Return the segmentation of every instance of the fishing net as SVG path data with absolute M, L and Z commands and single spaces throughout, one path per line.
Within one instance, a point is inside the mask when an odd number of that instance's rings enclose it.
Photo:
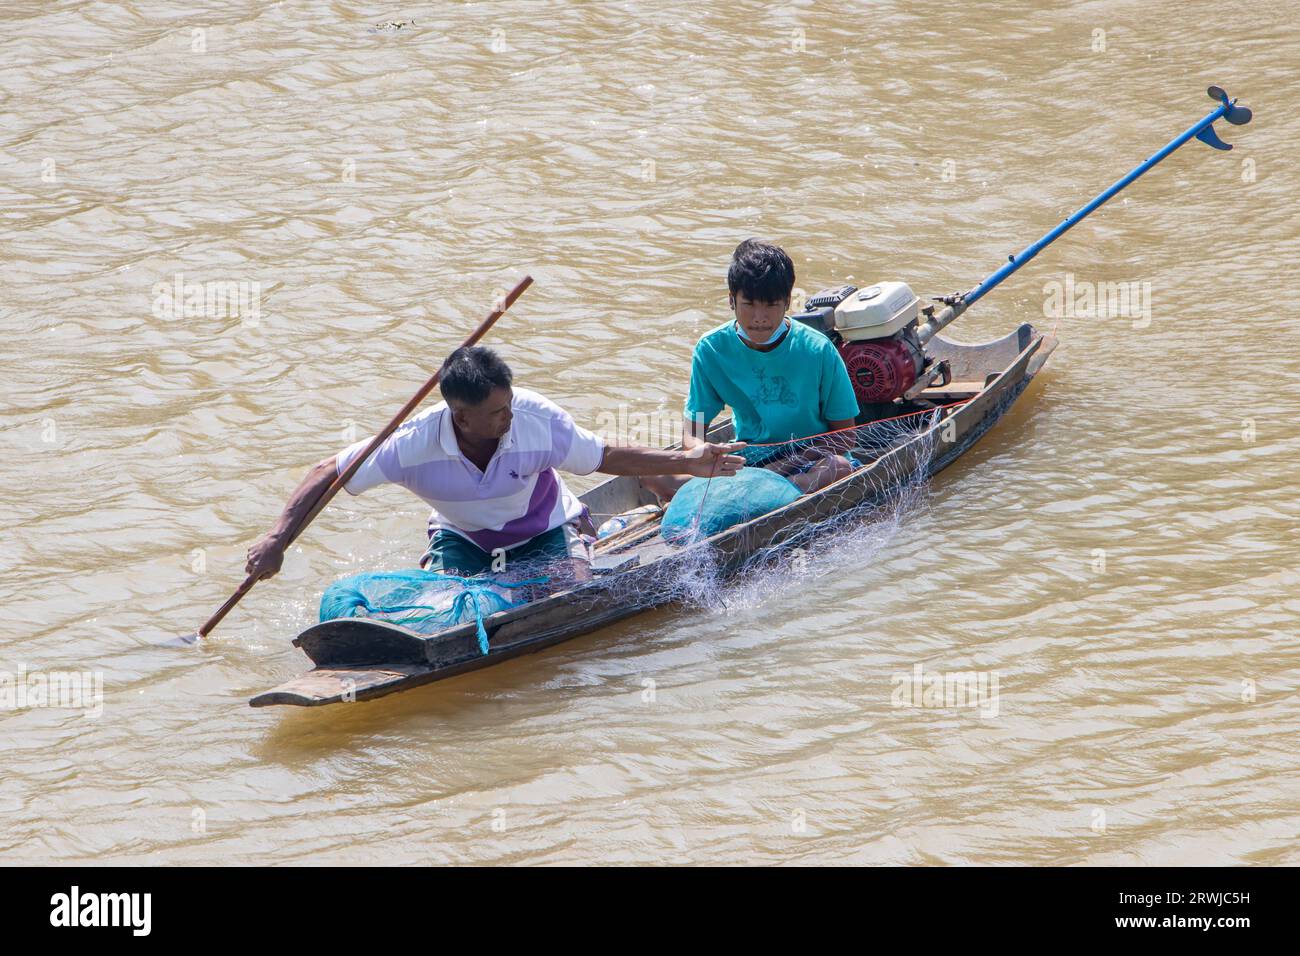
M 872 505 L 887 494 L 889 485 L 899 495 L 909 483 L 909 469 L 917 480 L 926 476 L 929 453 L 908 456 L 907 465 L 892 460 L 889 452 L 925 433 L 941 414 L 938 410 L 901 416 L 788 442 L 749 444 L 738 452 L 749 464 L 734 476 L 721 479 L 692 479 L 679 489 L 665 510 L 660 531 L 665 540 L 678 545 L 689 544 L 789 504 L 806 494 L 817 492 L 854 473 L 872 471 Z M 846 499 L 862 490 L 858 485 L 837 494 L 833 488 L 822 495 L 835 505 L 835 520 L 850 519 L 855 503 Z
M 920 506 L 933 459 L 941 445 L 943 408 L 929 408 L 892 418 L 790 442 L 748 446 L 740 452 L 750 464 L 736 476 L 692 480 L 676 492 L 660 523 L 642 518 L 613 538 L 597 543 L 597 556 L 607 559 L 636 554 L 655 541 L 668 547 L 671 560 L 647 560 L 646 565 L 596 576 L 591 588 L 580 589 L 574 615 L 615 605 L 630 611 L 676 602 L 726 612 L 758 603 L 809 574 L 823 574 L 842 566 L 844 554 L 862 567 L 888 542 L 906 514 Z M 483 654 L 489 648 L 484 618 L 573 585 L 573 578 L 551 558 L 510 561 L 507 572 L 464 577 L 424 570 L 359 573 L 335 583 L 321 597 L 320 620 L 356 616 L 385 620 L 425 634 L 459 624 L 475 622 Z M 812 517 L 783 524 L 762 545 L 737 561 L 732 553 L 703 540 L 739 522 L 751 520 L 802 497 L 801 484 L 818 487 L 820 506 Z M 593 515 L 599 521 L 614 515 Z
M 844 567 L 846 561 L 861 568 L 883 549 L 900 527 L 905 516 L 916 513 L 924 503 L 926 485 L 934 458 L 944 446 L 940 422 L 949 406 L 926 409 L 830 433 L 782 443 L 748 445 L 739 452 L 750 464 L 737 477 L 774 467 L 799 481 L 830 456 L 844 461 L 821 477 L 830 486 L 816 491 L 824 504 L 818 516 L 784 525 L 771 540 L 754 550 L 739 565 L 703 539 L 715 532 L 710 501 L 735 478 L 700 479 L 701 493 L 682 503 L 695 505 L 695 513 L 673 534 L 680 547 L 679 561 L 664 565 L 662 573 L 641 593 L 670 596 L 671 601 L 725 614 L 754 605 L 812 575 L 818 576 Z M 722 514 L 729 512 L 731 495 L 723 495 Z
M 722 496 L 724 514 L 732 510 L 731 495 L 720 495 L 736 477 L 705 479 L 683 486 L 672 501 L 692 487 L 700 489 L 680 502 L 689 517 L 674 516 L 676 544 L 663 538 L 654 524 L 643 531 L 632 529 L 597 545 L 597 555 L 610 562 L 648 548 L 649 565 L 600 577 L 588 605 L 594 614 L 616 605 L 632 611 L 667 604 L 685 605 L 711 613 L 732 614 L 799 587 L 808 577 L 843 572 L 845 567 L 866 568 L 885 547 L 908 517 L 924 507 L 927 482 L 939 455 L 954 457 L 959 449 L 945 438 L 944 416 L 959 403 L 925 408 L 847 429 L 789 442 L 747 446 L 739 452 L 751 463 L 740 475 L 763 466 L 779 468 L 793 481 L 806 481 L 808 472 L 831 457 L 843 458 L 846 464 L 829 472 L 830 484 L 817 491 L 817 507 L 800 519 L 772 522 L 777 526 L 756 534 L 761 544 L 738 559 L 724 535 L 721 544 L 705 539 L 714 528 L 704 522 L 715 496 Z M 655 542 L 667 549 L 670 558 L 656 560 Z M 598 521 L 612 516 L 593 515 Z

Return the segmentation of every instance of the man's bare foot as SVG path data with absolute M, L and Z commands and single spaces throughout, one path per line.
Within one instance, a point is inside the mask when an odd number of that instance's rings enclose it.
M 853 471 L 854 466 L 846 457 L 838 455 L 828 455 L 806 472 L 788 477 L 805 494 L 811 493 L 845 477 Z
M 639 479 L 641 485 L 659 498 L 660 502 L 665 504 L 670 501 L 677 491 L 690 479 L 690 475 L 657 475 L 655 476 L 644 476 Z

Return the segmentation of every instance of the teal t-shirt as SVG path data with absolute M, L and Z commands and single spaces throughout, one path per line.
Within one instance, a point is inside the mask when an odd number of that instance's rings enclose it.
M 694 350 L 689 392 L 685 407 L 685 417 L 710 423 L 726 405 L 733 409 L 736 439 L 756 443 L 782 442 L 828 431 L 830 421 L 856 418 L 859 409 L 846 368 L 836 347 L 824 334 L 800 322 L 791 321 L 791 329 L 776 348 L 764 353 L 751 348 L 739 340 L 733 319 L 701 336 Z

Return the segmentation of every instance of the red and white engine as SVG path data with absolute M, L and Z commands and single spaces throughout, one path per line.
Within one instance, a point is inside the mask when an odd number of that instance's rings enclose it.
M 906 283 L 891 280 L 860 290 L 850 285 L 822 292 L 807 300 L 805 313 L 794 317 L 820 328 L 836 341 L 860 404 L 887 403 L 899 398 L 915 385 L 926 363 L 923 347 L 917 335 L 919 300 Z

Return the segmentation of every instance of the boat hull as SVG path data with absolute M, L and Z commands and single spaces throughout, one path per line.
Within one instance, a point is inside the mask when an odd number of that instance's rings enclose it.
M 883 500 L 903 482 L 942 471 L 969 449 L 1006 413 L 1047 359 L 1057 342 L 1026 324 L 1006 338 L 978 345 L 961 345 L 936 336 L 931 345 L 932 354 L 952 364 L 954 385 L 933 390 L 932 400 L 948 398 L 963 402 L 941 421 L 890 450 L 870 465 L 823 489 L 688 548 L 672 550 L 656 541 L 652 558 L 571 589 L 484 619 L 489 638 L 489 654 L 481 654 L 475 627 L 469 623 L 428 636 L 385 622 L 353 618 L 322 622 L 305 630 L 294 641 L 317 665 L 316 669 L 251 699 L 251 706 L 289 705 L 310 706 L 371 699 L 491 665 L 522 654 L 538 651 L 674 600 L 679 590 L 672 586 L 705 549 L 721 577 L 734 573 L 759 550 L 777 548 L 814 525 Z M 625 506 L 635 501 L 628 478 L 615 478 L 581 496 L 588 505 Z M 729 423 L 713 433 L 709 437 L 729 438 Z M 634 603 L 618 597 L 633 593 L 639 596 Z

